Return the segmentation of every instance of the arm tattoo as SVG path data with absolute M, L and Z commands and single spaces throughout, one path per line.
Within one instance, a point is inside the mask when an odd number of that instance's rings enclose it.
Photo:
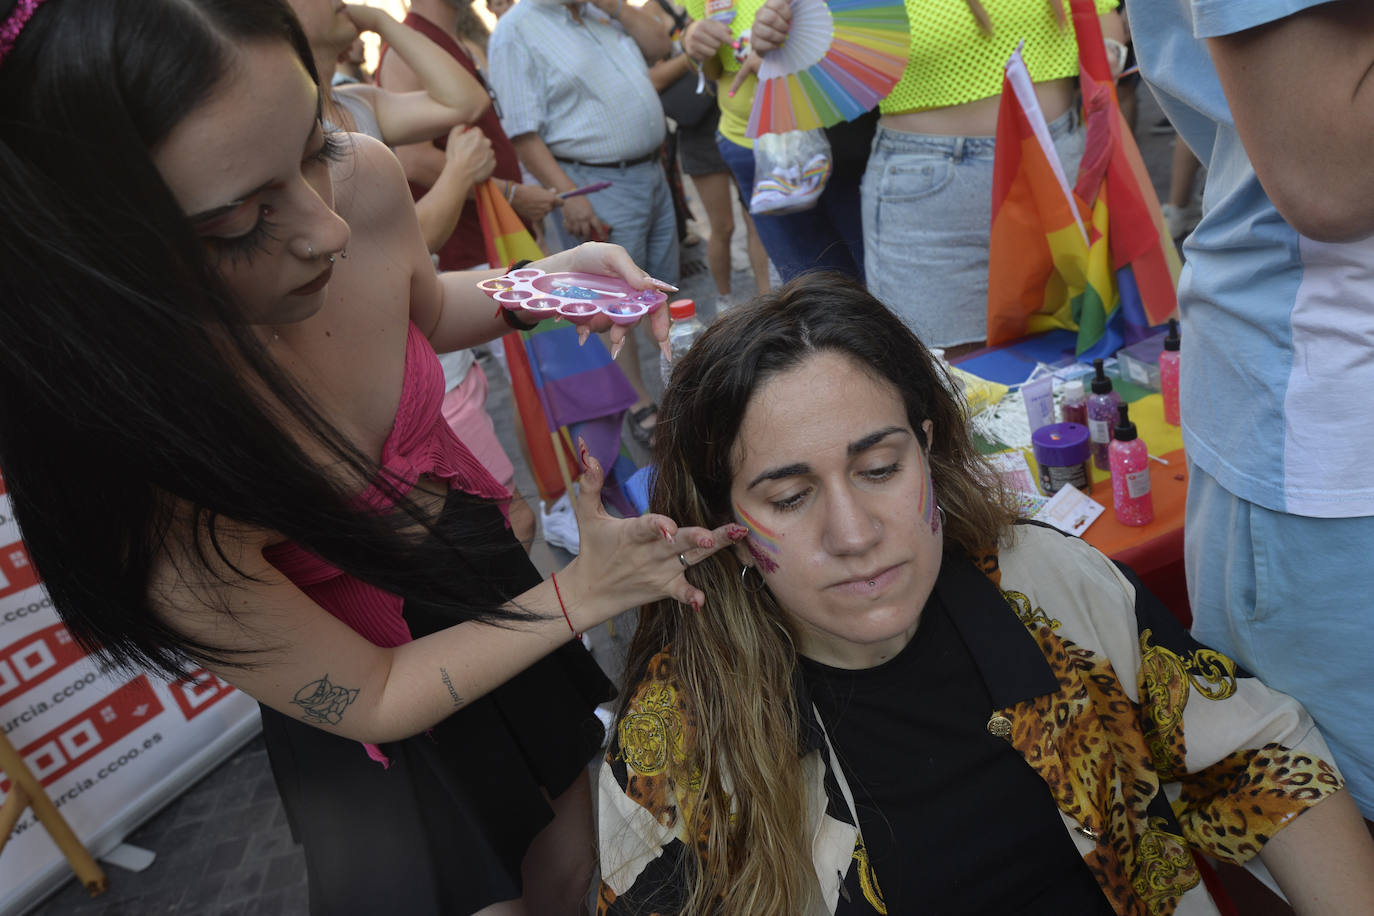
M 341 721 L 344 711 L 356 698 L 359 691 L 338 686 L 331 683 L 327 674 L 321 678 L 306 685 L 299 690 L 291 702 L 302 708 L 304 720 L 309 723 L 323 725 L 338 725 Z
M 446 669 L 441 666 L 440 671 L 442 681 L 447 688 L 452 700 L 455 708 L 462 707 L 466 703 L 455 688 L 449 675 Z

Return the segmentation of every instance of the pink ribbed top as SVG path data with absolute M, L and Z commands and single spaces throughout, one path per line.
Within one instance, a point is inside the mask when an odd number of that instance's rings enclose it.
M 393 427 L 383 445 L 380 466 L 397 479 L 397 487 L 405 491 L 423 475 L 438 477 L 450 486 L 485 498 L 506 499 L 510 495 L 456 436 L 443 418 L 444 376 L 436 354 L 421 331 L 413 323 L 409 325 L 402 390 Z M 356 579 L 290 541 L 266 547 L 264 557 L 317 603 L 375 645 L 394 648 L 413 639 L 402 617 L 403 598 Z M 360 501 L 371 507 L 388 508 L 389 502 L 375 484 L 359 496 Z

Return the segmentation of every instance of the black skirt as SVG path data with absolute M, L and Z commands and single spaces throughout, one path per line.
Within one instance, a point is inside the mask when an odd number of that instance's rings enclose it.
M 553 819 L 546 797 L 557 797 L 573 784 L 602 745 L 604 729 L 592 710 L 615 696 L 615 689 L 580 643 L 571 642 L 421 735 L 380 746 L 391 761 L 387 768 L 369 758 L 359 742 L 339 737 L 263 707 L 264 736 L 275 779 L 295 839 L 302 844 L 306 857 L 312 914 L 467 914 L 522 895 L 521 862 L 534 836 Z M 510 598 L 538 584 L 541 577 L 512 537 L 509 549 L 481 559 L 490 576 L 480 587 L 495 588 Z M 403 615 L 417 639 L 454 623 L 443 609 L 407 602 Z M 500 511 L 454 494 L 442 514 Z

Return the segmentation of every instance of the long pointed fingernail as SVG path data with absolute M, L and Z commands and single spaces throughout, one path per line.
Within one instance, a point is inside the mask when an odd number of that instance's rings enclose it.
M 623 339 L 616 342 L 612 345 L 610 352 L 611 359 L 615 360 L 623 346 L 624 343 Z
M 590 329 L 585 326 L 579 326 L 577 330 L 578 342 L 579 347 L 584 346 L 591 334 Z
M 649 279 L 660 289 L 669 292 L 675 292 L 679 291 L 679 287 L 658 279 L 650 277 Z
M 670 345 L 670 343 L 666 340 L 660 342 L 660 350 L 664 357 L 671 365 L 672 359 L 672 355 Z
M 690 606 L 699 614 L 702 610 L 704 604 L 701 598 L 694 596 L 690 602 Z
M 738 541 L 748 535 L 748 529 L 741 525 L 733 524 L 727 527 L 727 536 L 732 540 Z
M 670 543 L 674 541 L 673 535 L 669 532 L 666 526 L 660 526 L 659 530 L 663 533 L 664 539 Z

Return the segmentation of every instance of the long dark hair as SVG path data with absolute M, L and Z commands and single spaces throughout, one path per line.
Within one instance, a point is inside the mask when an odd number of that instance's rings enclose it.
M 666 912 L 780 914 L 805 913 L 816 890 L 806 827 L 805 791 L 799 756 L 785 751 L 798 746 L 800 726 L 792 687 L 797 655 L 786 615 L 768 590 L 747 588 L 736 553 L 725 550 L 687 570 L 687 578 L 709 597 L 700 614 L 666 599 L 643 608 L 627 661 L 630 684 L 650 670 L 653 657 L 668 647 L 680 704 L 693 713 L 694 736 L 684 753 L 665 753 L 665 780 L 692 798 L 679 800 L 678 810 L 690 813 L 686 896 L 664 908 Z M 843 354 L 899 392 L 918 440 L 928 451 L 933 487 L 945 512 L 944 549 L 975 553 L 1000 541 L 1014 519 L 999 483 L 970 442 L 963 405 L 930 353 L 896 316 L 853 281 L 834 273 L 801 276 L 716 321 L 675 368 L 662 404 L 655 449 L 658 470 L 650 507 L 682 524 L 715 527 L 733 520 L 730 496 L 736 442 L 747 407 L 761 384 L 821 352 Z M 921 426 L 926 419 L 934 423 L 929 442 Z
M 55 606 L 79 641 L 116 662 L 176 671 L 184 660 L 234 662 L 222 649 L 186 640 L 151 610 L 150 575 L 174 537 L 188 530 L 194 542 L 184 579 L 203 582 L 229 558 L 215 532 L 218 517 L 281 534 L 347 572 L 389 591 L 452 607 L 457 619 L 506 619 L 525 615 L 473 600 L 466 584 L 481 577 L 474 544 L 491 541 L 492 530 L 418 539 L 402 534 L 424 514 L 406 499 L 397 513 L 362 512 L 353 499 L 379 469 L 326 420 L 264 348 L 223 287 L 148 152 L 221 81 L 237 42 L 287 42 L 316 80 L 312 56 L 296 18 L 282 0 L 51 0 L 39 7 L 0 67 L 0 464 L 24 538 Z M 284 430 L 288 424 L 304 428 L 351 481 L 331 479 Z M 15 4 L 0 0 L 0 21 Z

